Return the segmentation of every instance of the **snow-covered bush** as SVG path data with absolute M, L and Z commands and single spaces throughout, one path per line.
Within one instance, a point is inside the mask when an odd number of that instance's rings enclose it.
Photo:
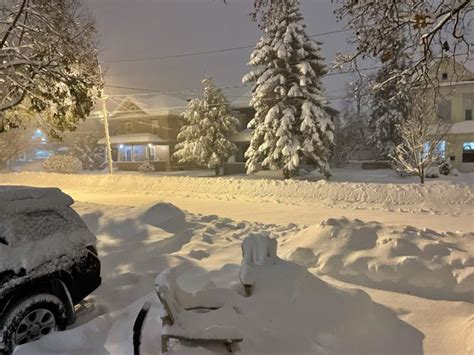
M 77 173 L 82 170 L 82 165 L 81 161 L 77 158 L 73 156 L 67 155 L 55 155 L 50 157 L 44 161 L 43 166 L 44 170 L 48 172 L 68 174 L 72 174 Z
M 436 166 L 431 166 L 427 171 L 425 175 L 427 179 L 428 178 L 435 179 L 435 178 L 439 178 L 440 172 L 439 168 Z
M 452 169 L 452 166 L 449 160 L 450 159 L 446 159 L 442 161 L 438 164 L 439 173 L 446 176 L 450 174 Z
M 138 168 L 138 170 L 142 173 L 150 173 L 155 171 L 155 170 L 154 166 L 148 161 L 144 161 Z

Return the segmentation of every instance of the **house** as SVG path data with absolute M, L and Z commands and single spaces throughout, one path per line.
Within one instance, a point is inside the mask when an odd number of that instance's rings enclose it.
M 474 83 L 474 73 L 467 68 L 462 64 L 452 59 L 444 59 L 433 64 L 431 68 L 431 77 L 439 80 L 439 93 L 441 97 L 438 101 L 437 106 L 437 113 L 440 118 L 451 124 L 446 140 L 440 147 L 444 152 L 450 158 L 452 166 L 461 172 L 474 172 Z
M 180 167 L 173 158 L 178 134 L 183 122 L 181 114 L 186 110 L 188 103 L 186 99 L 174 96 L 161 94 L 157 95 L 129 96 L 119 103 L 109 117 L 109 129 L 114 165 L 120 170 L 134 171 L 147 160 L 154 166 L 155 171 L 163 171 L 172 169 L 195 168 L 197 166 Z M 240 122 L 237 133 L 230 139 L 237 145 L 237 150 L 224 166 L 224 174 L 245 173 L 245 153 L 249 146 L 252 132 L 247 127 L 255 112 L 249 105 L 251 93 L 247 93 L 230 104 Z M 328 112 L 333 117 L 337 114 L 336 110 L 329 108 Z M 105 145 L 105 138 L 101 138 L 98 143 Z
M 114 165 L 120 170 L 134 171 L 147 160 L 154 166 L 156 172 L 170 169 L 173 164 L 172 157 L 177 140 L 177 136 L 182 123 L 181 113 L 186 109 L 187 103 L 185 99 L 168 95 L 161 94 L 157 95 L 130 96 L 125 98 L 115 109 L 109 117 L 109 127 Z M 99 140 L 99 144 L 105 144 L 105 138 Z

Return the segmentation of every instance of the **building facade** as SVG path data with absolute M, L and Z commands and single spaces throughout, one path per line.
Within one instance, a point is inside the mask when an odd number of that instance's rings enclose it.
M 177 136 L 182 123 L 181 113 L 185 110 L 187 104 L 186 100 L 167 95 L 127 97 L 118 105 L 109 117 L 109 128 L 114 165 L 120 170 L 137 170 L 145 161 L 153 165 L 156 171 L 163 171 L 168 170 L 175 165 L 172 158 L 177 140 Z M 99 140 L 99 144 L 105 144 L 105 138 Z
M 432 77 L 437 79 L 440 87 L 437 107 L 437 111 L 439 118 L 447 122 L 450 126 L 446 139 L 441 148 L 449 158 L 453 167 L 462 172 L 474 172 L 474 73 L 468 70 L 465 66 L 458 62 L 449 59 L 445 59 L 440 63 L 436 63 L 433 67 Z

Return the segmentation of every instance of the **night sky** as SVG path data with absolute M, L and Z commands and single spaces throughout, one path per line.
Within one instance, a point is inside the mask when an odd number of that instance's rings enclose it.
M 249 15 L 253 4 L 252 0 L 230 0 L 225 4 L 219 0 L 88 0 L 87 4 L 97 22 L 100 39 L 100 56 L 106 72 L 106 84 L 111 85 L 138 88 L 145 90 L 122 89 L 107 87 L 108 94 L 143 93 L 149 91 L 180 91 L 200 89 L 200 80 L 205 75 L 213 76 L 217 85 L 223 86 L 241 85 L 241 78 L 248 70 L 247 63 L 251 49 L 244 49 L 221 53 L 168 59 L 114 63 L 113 61 L 165 56 L 253 45 L 258 41 L 261 33 Z M 334 5 L 328 0 L 304 0 L 302 9 L 308 33 L 313 34 L 343 29 L 342 23 L 338 23 L 333 13 Z M 346 43 L 349 32 L 329 35 L 317 38 L 322 43 L 322 51 L 328 65 L 333 59 L 336 51 L 346 51 L 350 48 Z M 330 76 L 324 80 L 326 90 L 329 97 L 343 96 L 344 82 L 349 79 L 347 75 Z M 226 91 L 231 101 L 235 100 L 250 88 L 235 88 Z M 336 106 L 341 101 L 333 101 Z

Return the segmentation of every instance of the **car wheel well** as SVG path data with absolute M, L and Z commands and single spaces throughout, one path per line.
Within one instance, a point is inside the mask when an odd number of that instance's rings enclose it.
M 75 313 L 68 287 L 66 282 L 65 282 L 59 278 L 51 278 L 49 277 L 45 280 L 39 280 L 24 284 L 20 287 L 15 289 L 6 302 L 0 314 L 6 313 L 11 306 L 27 298 L 33 297 L 39 293 L 46 294 L 50 294 L 59 298 L 65 305 L 67 313 L 67 323 L 70 324 L 75 320 Z

